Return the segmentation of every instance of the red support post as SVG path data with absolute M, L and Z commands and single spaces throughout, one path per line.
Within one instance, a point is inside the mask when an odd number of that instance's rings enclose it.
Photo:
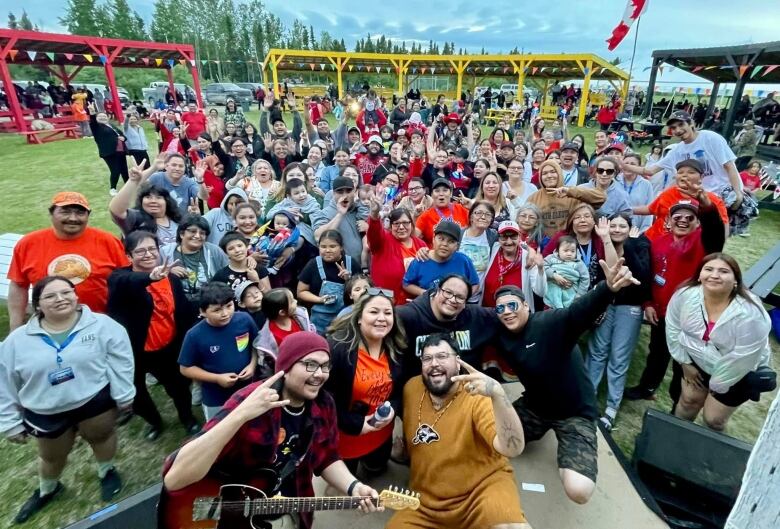
M 166 70 L 168 81 L 170 91 L 173 98 L 173 103 L 174 109 L 177 105 L 176 92 L 172 67 L 168 67 Z
M 193 90 L 194 88 L 197 104 L 199 109 L 205 110 L 205 106 L 202 100 L 201 93 L 201 89 L 198 71 L 196 67 L 192 63 L 190 69 L 193 81 Z
M 111 94 L 112 102 L 112 108 L 117 119 L 121 124 L 124 120 L 124 118 L 119 97 L 112 65 L 113 60 L 121 49 L 119 48 L 115 49 L 113 53 L 109 54 L 107 48 L 103 48 L 103 53 L 106 57 L 106 61 L 104 67 L 105 72 Z
M 28 130 L 27 123 L 24 118 L 20 101 L 17 96 L 7 64 L 5 57 L 0 57 L 0 75 L 2 76 L 3 86 L 6 87 L 6 94 L 10 108 L 17 126 L 20 132 L 25 132 Z

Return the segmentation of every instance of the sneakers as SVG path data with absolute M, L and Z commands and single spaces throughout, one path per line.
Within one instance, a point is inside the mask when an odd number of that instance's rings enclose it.
M 152 442 L 157 440 L 161 434 L 163 429 L 161 425 L 157 426 L 158 425 L 149 425 L 146 429 L 144 434 L 144 438 L 148 441 Z
M 654 389 L 650 389 L 644 388 L 640 386 L 634 386 L 625 390 L 624 394 L 624 398 L 628 400 L 655 400 Z
M 199 433 L 201 429 L 201 425 L 198 422 L 194 421 L 190 423 L 189 424 L 183 425 L 186 432 L 188 436 L 193 436 Z
M 746 238 L 750 237 L 750 232 L 742 232 L 737 235 L 744 238 Z
M 603 415 L 599 420 L 599 421 L 602 426 L 607 432 L 611 432 L 613 429 L 613 419 L 606 415 Z
M 153 386 L 159 384 L 159 381 L 150 373 L 146 373 L 145 378 L 145 382 L 146 386 Z
M 117 195 L 118 191 L 114 188 L 112 188 L 111 190 L 110 188 L 109 195 L 112 196 L 112 197 Z
M 120 476 L 116 468 L 111 468 L 100 481 L 101 495 L 103 501 L 111 501 L 117 493 L 121 492 L 122 484 Z
M 36 489 L 32 495 L 23 505 L 14 519 L 14 524 L 20 524 L 25 522 L 35 514 L 41 510 L 65 489 L 61 482 L 58 482 L 54 491 L 44 496 L 40 496 L 40 489 Z

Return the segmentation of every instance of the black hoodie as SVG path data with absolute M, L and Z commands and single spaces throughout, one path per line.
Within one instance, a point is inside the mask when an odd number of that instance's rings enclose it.
M 505 358 L 524 386 L 523 405 L 544 420 L 559 420 L 577 416 L 593 420 L 598 418 L 594 389 L 586 372 L 582 355 L 574 346 L 582 334 L 591 327 L 595 320 L 616 297 L 603 280 L 592 290 L 574 301 L 568 308 L 542 311 L 531 314 L 524 328 L 518 333 L 512 333 L 503 328 L 498 337 L 499 347 L 506 352 Z
M 421 370 L 419 347 L 428 335 L 438 333 L 453 333 L 460 347 L 463 360 L 480 370 L 483 347 L 491 343 L 496 333 L 501 325 L 493 310 L 470 304 L 466 305 L 462 312 L 453 320 L 439 321 L 432 312 L 429 293 L 424 293 L 410 303 L 397 308 L 397 315 L 403 324 L 406 332 L 408 346 L 403 359 L 405 380 L 420 374 Z

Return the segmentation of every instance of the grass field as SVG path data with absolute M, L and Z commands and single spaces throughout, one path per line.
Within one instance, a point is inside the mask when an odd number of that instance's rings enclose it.
M 104 163 L 97 157 L 95 143 L 90 139 L 64 141 L 38 146 L 29 146 L 18 136 L 0 134 L 0 196 L 4 197 L 0 232 L 24 233 L 49 225 L 47 210 L 51 197 L 60 190 L 79 190 L 87 196 L 93 208 L 90 225 L 117 232 L 107 216 L 108 193 L 107 170 Z M 120 448 L 117 464 L 126 483 L 121 497 L 128 496 L 159 480 L 161 459 L 181 443 L 185 434 L 178 425 L 172 403 L 156 386 L 152 393 L 169 425 L 158 441 L 152 444 L 142 439 L 143 421 L 137 417 L 120 430 Z M 50 528 L 63 527 L 103 507 L 100 498 L 95 466 L 87 445 L 80 440 L 62 477 L 67 490 L 55 503 L 22 527 L 33 528 Z M 2 453 L 0 472 L 0 525 L 9 525 L 20 505 L 37 486 L 35 449 L 32 443 L 22 446 L 0 441 Z M 780 230 L 780 213 L 764 212 L 751 228 L 752 238 L 735 238 L 728 241 L 725 250 L 736 256 L 745 271 L 777 241 Z M 624 402 L 613 436 L 624 451 L 632 452 L 634 439 L 641 427 L 642 414 L 649 405 L 667 411 L 670 406 L 665 386 L 658 392 L 659 398 L 656 402 Z M 730 422 L 727 433 L 748 441 L 754 440 L 762 426 L 772 396 L 765 396 L 760 403 L 748 403 L 741 407 Z M 649 332 L 645 327 L 629 374 L 628 385 L 637 381 L 643 367 Z M 8 331 L 7 311 L 3 305 L 0 309 L 0 336 L 5 337 Z M 570 135 L 583 132 L 592 151 L 593 129 L 572 128 Z M 780 347 L 772 340 L 775 364 L 780 366 Z M 256 124 L 258 112 L 248 112 L 248 119 Z M 154 146 L 153 134 L 149 132 L 149 143 Z

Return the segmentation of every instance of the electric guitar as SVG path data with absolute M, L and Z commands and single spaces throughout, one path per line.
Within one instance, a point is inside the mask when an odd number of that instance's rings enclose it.
M 276 480 L 274 471 L 261 472 L 250 484 L 227 484 L 217 479 L 208 477 L 183 489 L 170 493 L 163 488 L 158 506 L 158 529 L 273 529 L 281 525 L 280 517 L 286 514 L 324 510 L 356 510 L 363 499 L 369 499 L 376 505 L 395 510 L 418 510 L 420 503 L 418 494 L 392 487 L 381 492 L 377 500 L 367 497 L 268 497 L 265 491 L 273 490 Z

